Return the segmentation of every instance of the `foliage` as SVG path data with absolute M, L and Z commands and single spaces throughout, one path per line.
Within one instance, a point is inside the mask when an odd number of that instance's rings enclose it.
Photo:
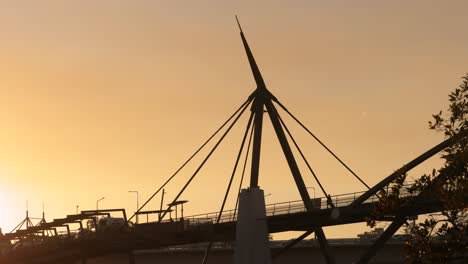
M 383 190 L 379 193 L 380 201 L 368 223 L 371 227 L 375 226 L 376 221 L 387 216 L 397 216 L 408 212 L 404 211 L 417 201 L 434 198 L 440 201 L 441 210 L 440 214 L 430 216 L 419 222 L 409 220 L 405 224 L 405 230 L 409 236 L 406 245 L 408 263 L 446 263 L 458 259 L 462 262 L 467 258 L 468 246 L 468 213 L 466 201 L 468 197 L 468 139 L 467 134 L 468 122 L 467 118 L 468 112 L 468 73 L 462 80 L 460 86 L 450 93 L 448 115 L 446 115 L 441 111 L 433 116 L 433 121 L 428 122 L 430 129 L 444 133 L 445 137 L 456 138 L 456 142 L 442 152 L 442 157 L 446 163 L 438 170 L 433 170 L 431 174 L 423 175 L 410 186 L 404 186 L 406 175 L 402 175 L 391 184 L 388 190 Z M 405 193 L 412 195 L 419 194 L 419 198 L 411 199 L 402 198 Z

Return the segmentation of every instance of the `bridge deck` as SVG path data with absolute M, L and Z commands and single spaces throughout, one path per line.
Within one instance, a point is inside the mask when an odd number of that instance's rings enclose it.
M 267 217 L 280 215 L 284 215 L 307 212 L 302 200 L 295 200 L 293 201 L 283 202 L 266 205 L 266 213 Z M 358 192 L 336 195 L 330 197 L 335 207 L 347 207 L 366 191 L 360 191 L 362 192 Z M 210 212 L 212 213 L 207 213 L 185 216 L 183 220 L 188 220 L 193 223 L 215 223 L 220 212 Z M 232 222 L 237 220 L 237 212 L 236 208 L 231 210 L 224 211 L 220 219 L 220 223 Z M 316 209 L 328 209 L 330 208 L 325 197 L 320 197 L 311 199 L 312 203 Z M 374 195 L 364 201 L 364 204 L 377 202 L 379 198 Z M 410 194 L 403 188 L 403 192 L 400 193 L 400 197 L 405 197 Z M 165 220 L 161 222 L 166 222 L 171 220 Z
M 218 213 L 199 214 L 185 217 L 172 222 L 171 221 L 153 222 L 135 225 L 133 229 L 120 230 L 112 229 L 49 238 L 36 244 L 25 247 L 18 247 L 6 255 L 0 258 L 1 263 L 13 263 L 17 260 L 31 259 L 30 263 L 40 263 L 54 261 L 63 263 L 67 260 L 73 261 L 79 259 L 81 255 L 94 256 L 106 254 L 110 252 L 126 252 L 131 250 L 157 248 L 169 246 L 205 242 L 212 239 L 216 241 L 232 241 L 235 236 L 236 214 L 234 209 L 223 213 L 220 225 L 214 225 Z M 356 207 L 349 206 L 361 193 L 355 193 L 332 196 L 333 201 L 340 214 L 334 220 L 330 217 L 332 209 L 327 206 L 324 198 L 312 199 L 317 207 L 311 212 L 306 212 L 301 200 L 267 205 L 267 222 L 270 233 L 295 230 L 304 231 L 319 226 L 327 226 L 363 222 L 373 211 L 377 198 L 372 196 L 364 203 Z M 415 204 L 411 212 L 415 215 L 434 212 L 441 209 L 436 201 L 423 201 Z M 409 193 L 402 193 L 406 197 Z

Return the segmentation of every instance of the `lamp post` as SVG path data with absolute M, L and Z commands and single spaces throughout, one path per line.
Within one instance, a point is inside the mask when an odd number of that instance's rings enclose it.
M 313 198 L 314 200 L 316 196 L 315 193 L 315 188 L 313 187 L 305 187 L 308 189 L 313 189 Z
M 99 202 L 105 199 L 105 197 L 103 197 L 99 199 L 96 201 L 96 211 L 99 211 Z
M 137 212 L 139 208 L 139 195 L 138 191 L 132 190 L 128 191 L 130 193 L 136 193 L 136 211 L 134 212 Z M 140 223 L 139 222 L 139 216 L 140 215 L 136 214 L 136 224 Z
M 76 205 L 76 214 L 80 213 L 79 212 L 79 205 Z
M 308 189 L 313 189 L 313 197 L 312 201 L 313 207 L 320 207 L 320 202 L 317 202 L 316 199 L 315 188 L 313 187 L 305 187 Z

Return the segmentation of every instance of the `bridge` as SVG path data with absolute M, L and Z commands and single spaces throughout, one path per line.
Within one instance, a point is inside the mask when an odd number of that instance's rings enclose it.
M 212 243 L 218 241 L 245 241 L 256 240 L 251 243 L 237 243 L 235 249 L 236 259 L 243 259 L 245 251 L 253 250 L 264 257 L 265 263 L 269 263 L 270 255 L 267 243 L 269 233 L 288 231 L 304 231 L 303 235 L 292 241 L 274 254 L 271 258 L 275 258 L 314 232 L 326 263 L 336 263 L 322 227 L 364 222 L 372 215 L 381 198 L 387 193 L 393 182 L 424 161 L 454 144 L 459 140 L 466 137 L 466 132 L 449 138 L 425 152 L 391 174 L 385 177 L 377 184 L 371 187 L 309 129 L 277 98 L 268 90 L 239 23 L 241 38 L 257 87 L 244 103 L 197 149 L 137 211 L 128 219 L 125 209 L 88 210 L 48 222 L 43 218 L 39 224 L 33 226 L 28 215 L 20 225 L 2 238 L 0 242 L 8 245 L 1 248 L 0 263 L 86 263 L 88 258 L 119 252 L 128 252 L 129 263 L 136 263 L 132 252 L 136 250 L 162 248 L 170 246 L 207 242 L 207 247 L 202 263 L 207 263 Z M 171 218 L 166 216 L 171 214 L 173 207 L 184 204 L 181 196 L 249 106 L 250 114 L 241 144 L 220 210 L 217 212 Z M 263 193 L 258 184 L 264 113 L 268 114 L 302 200 L 265 205 Z M 363 191 L 331 196 L 324 187 L 280 114 L 280 110 L 297 123 L 332 156 L 358 181 L 367 189 Z M 387 215 L 379 220 L 391 222 L 383 233 L 361 257 L 358 263 L 368 263 L 377 252 L 407 220 L 415 216 L 439 211 L 443 209 L 441 203 L 431 195 L 431 186 L 417 194 L 412 194 L 402 191 L 400 196 L 404 202 L 399 211 L 393 215 Z M 173 200 L 167 207 L 158 210 L 144 211 L 145 206 L 160 192 L 164 198 L 164 189 L 192 159 L 215 138 L 219 138 L 214 145 Z M 297 155 L 306 163 L 306 171 L 312 175 L 324 196 L 311 198 L 303 181 L 303 174 L 296 160 Z M 234 177 L 241 174 L 240 186 L 235 191 L 236 206 L 231 210 L 225 210 L 225 205 L 231 191 Z M 157 221 L 132 224 L 134 216 L 157 214 Z M 250 184 L 248 188 L 241 189 L 249 160 L 250 158 Z M 436 182 L 441 183 L 447 180 L 448 175 L 439 175 Z M 64 228 L 66 232 L 61 234 L 56 230 Z M 77 230 L 73 232 L 71 226 L 77 226 Z M 114 219 L 122 219 L 121 223 Z
M 233 241 L 235 237 L 237 214 L 235 209 L 226 211 L 221 215 L 219 223 L 215 225 L 216 221 L 219 217 L 219 212 L 201 214 L 183 217 L 176 219 L 137 224 L 125 230 L 97 228 L 92 232 L 87 232 L 82 228 L 72 231 L 68 230 L 65 234 L 44 238 L 42 232 L 47 229 L 80 224 L 80 220 L 96 219 L 95 216 L 126 213 L 124 209 L 107 209 L 100 211 L 83 211 L 79 214 L 69 215 L 65 218 L 55 220 L 45 225 L 33 227 L 7 234 L 7 239 L 18 240 L 18 244 L 9 253 L 0 259 L 4 263 L 74 263 L 82 259 L 100 256 L 112 253 L 131 252 L 137 250 L 161 248 L 171 246 L 216 241 Z M 266 206 L 268 226 L 270 233 L 289 231 L 308 231 L 316 227 L 329 226 L 362 222 L 372 213 L 379 198 L 373 196 L 357 207 L 351 207 L 352 203 L 365 192 L 347 194 L 331 196 L 337 206 L 333 208 L 329 207 L 324 198 L 317 198 L 312 200 L 315 205 L 315 210 L 308 213 L 301 200 L 271 204 Z M 436 212 L 442 209 L 436 201 L 426 200 L 415 203 L 411 208 L 411 212 L 407 217 Z M 332 210 L 339 210 L 339 215 L 335 219 L 331 218 Z M 20 245 L 25 241 L 31 241 L 34 245 Z M 402 197 L 413 198 L 406 193 L 402 193 Z M 393 219 L 380 219 L 384 221 L 390 221 Z M 25 240 L 26 236 L 30 240 Z

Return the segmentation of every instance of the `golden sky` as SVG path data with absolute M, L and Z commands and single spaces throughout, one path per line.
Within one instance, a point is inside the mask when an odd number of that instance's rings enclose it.
M 15 1 L 0 0 L 0 215 L 0 227 L 8 232 L 24 217 L 25 203 L 29 200 L 30 214 L 39 218 L 44 201 L 48 220 L 74 213 L 77 204 L 82 209 L 94 209 L 96 200 L 105 195 L 100 207 L 135 209 L 135 196 L 127 190 L 139 190 L 141 201 L 148 197 L 246 98 L 255 87 L 234 19 L 238 15 L 269 89 L 363 178 L 371 186 L 402 165 L 442 140 L 443 136 L 427 129 L 431 114 L 447 108 L 447 96 L 468 70 L 468 29 L 466 21 L 467 1 L 377 1 L 373 0 L 291 1 L 151 1 L 147 0 Z M 182 197 L 189 200 L 184 213 L 193 214 L 219 210 L 246 120 L 242 119 L 240 124 Z M 265 199 L 269 203 L 300 199 L 269 122 L 266 118 L 260 177 L 260 186 L 270 195 Z M 303 132 L 289 120 L 293 132 L 328 191 L 336 195 L 365 189 Z M 167 188 L 167 198 L 172 200 L 193 169 L 193 165 Z M 329 237 L 354 236 L 363 226 L 327 230 Z M 412 175 L 428 171 L 440 162 L 436 158 Z M 302 165 L 306 184 L 318 188 Z M 155 209 L 159 202 L 158 197 L 147 209 Z M 233 207 L 232 195 L 228 207 Z

